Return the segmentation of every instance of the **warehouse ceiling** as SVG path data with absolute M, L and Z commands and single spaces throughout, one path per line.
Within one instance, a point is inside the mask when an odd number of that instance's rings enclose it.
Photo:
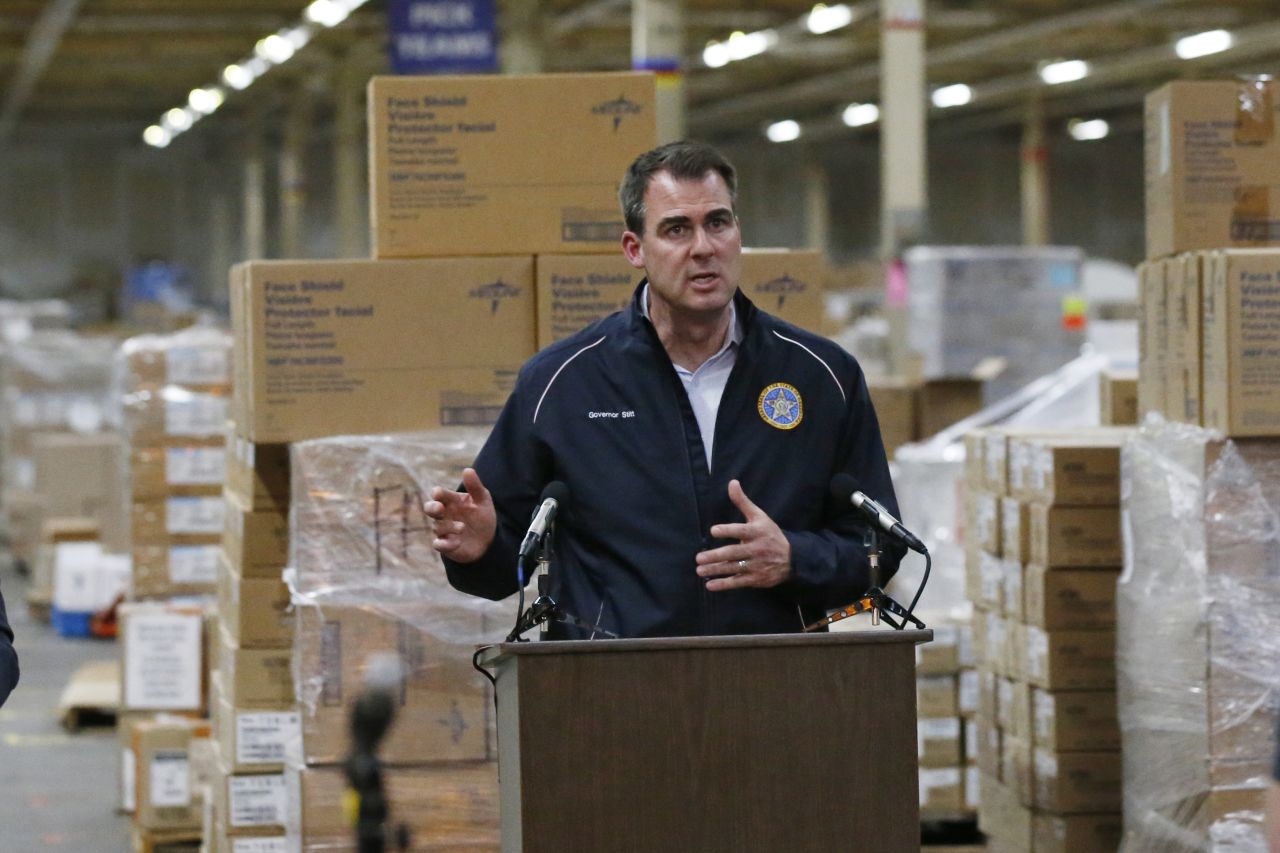
M 938 124 L 957 130 L 1019 125 L 1030 101 L 1039 101 L 1050 118 L 1096 113 L 1135 116 L 1142 94 L 1170 78 L 1272 72 L 1280 65 L 1280 20 L 1273 0 L 930 0 L 926 10 L 927 74 L 931 88 L 962 82 L 973 88 L 970 103 L 932 112 Z M 42 134 L 93 132 L 136 139 L 169 108 L 186 105 L 190 90 L 218 83 L 225 67 L 251 56 L 260 38 L 303 22 L 304 0 L 0 0 L 0 144 Z M 710 139 L 760 134 L 769 123 L 788 118 L 801 122 L 807 139 L 856 133 L 839 119 L 849 102 L 878 100 L 880 26 L 877 0 L 851 1 L 852 23 L 824 35 L 812 35 L 804 24 L 812 5 L 808 0 L 686 0 L 686 85 L 690 133 Z M 326 92 L 342 69 L 359 77 L 385 70 L 385 0 L 370 0 L 335 28 L 326 29 L 244 91 L 228 91 L 223 109 L 203 120 L 232 127 L 254 108 L 272 108 L 297 91 Z M 532 17 L 547 71 L 616 70 L 630 68 L 630 0 L 498 0 L 500 28 Z M 762 54 L 717 68 L 707 67 L 702 52 L 709 42 L 769 29 L 774 45 Z M 1221 29 L 1232 33 L 1233 48 L 1194 60 L 1178 59 L 1173 44 L 1186 35 Z M 1037 72 L 1046 61 L 1085 59 L 1090 72 L 1080 80 L 1048 86 Z

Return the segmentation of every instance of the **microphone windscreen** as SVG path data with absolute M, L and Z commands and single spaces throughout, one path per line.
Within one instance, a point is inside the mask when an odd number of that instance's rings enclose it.
M 558 517 L 563 520 L 567 511 L 570 495 L 569 487 L 560 480 L 549 482 L 542 492 L 539 503 L 549 499 L 555 500 L 557 504 L 556 512 Z
M 850 501 L 853 493 L 858 490 L 858 483 L 855 477 L 846 472 L 839 472 L 833 476 L 830 485 L 830 494 L 838 500 L 846 502 Z

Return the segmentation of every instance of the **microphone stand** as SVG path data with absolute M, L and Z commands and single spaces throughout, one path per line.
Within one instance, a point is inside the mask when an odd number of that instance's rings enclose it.
M 358 853 L 384 853 L 389 849 L 401 851 L 409 850 L 411 840 L 407 825 L 387 826 L 389 807 L 383 780 L 383 766 L 376 754 L 378 746 L 394 719 L 396 702 L 387 691 L 365 691 L 354 703 L 351 716 L 352 750 L 344 765 L 345 774 L 355 795 L 355 814 L 350 817 L 354 824 Z M 388 847 L 389 839 L 394 846 Z
M 591 632 L 592 639 L 597 634 L 617 638 L 616 634 L 600 627 L 591 625 L 562 608 L 551 595 L 550 565 L 551 561 L 551 543 L 554 537 L 554 521 L 549 526 L 539 546 L 536 568 L 538 596 L 527 609 L 523 609 L 523 585 L 521 589 L 520 608 L 515 626 L 505 642 L 525 642 L 524 634 L 536 626 L 541 626 L 540 640 L 548 640 L 548 627 L 553 620 Z
M 926 625 L 885 592 L 882 588 L 879 542 L 879 537 L 874 526 L 868 526 L 869 534 L 867 542 L 871 586 L 858 600 L 805 627 L 805 632 L 812 632 L 836 622 L 866 612 L 871 612 L 872 626 L 879 626 L 881 619 L 896 630 L 903 630 L 909 623 L 923 630 Z M 899 617 L 902 621 L 895 620 L 890 614 Z

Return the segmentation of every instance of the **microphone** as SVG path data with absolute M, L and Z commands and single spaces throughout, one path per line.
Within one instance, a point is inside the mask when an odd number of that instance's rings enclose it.
M 541 500 L 519 549 L 519 561 L 522 565 L 533 553 L 555 519 L 556 515 L 566 511 L 569 498 L 569 489 L 562 481 L 552 481 L 543 490 Z
M 921 554 L 927 554 L 927 549 L 923 542 L 909 531 L 882 506 L 859 490 L 857 480 L 851 475 L 842 471 L 833 477 L 830 486 L 830 493 L 839 501 L 848 501 L 868 519 L 888 533 L 904 542 L 909 548 Z
M 366 662 L 365 685 L 352 706 L 351 719 L 351 733 L 358 750 L 372 755 L 394 720 L 404 678 L 404 674 L 399 657 L 395 653 L 384 653 L 373 654 Z

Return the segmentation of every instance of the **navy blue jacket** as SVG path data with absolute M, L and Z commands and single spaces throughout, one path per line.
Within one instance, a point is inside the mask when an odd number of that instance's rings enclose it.
M 655 330 L 640 308 L 643 281 L 628 307 L 539 352 L 522 367 L 517 385 L 474 466 L 494 498 L 499 520 L 497 539 L 482 558 L 467 565 L 445 560 L 449 582 L 461 591 L 497 600 L 517 591 L 516 552 L 545 484 L 558 479 L 570 487 L 570 506 L 556 527 L 551 595 L 571 615 L 625 637 L 796 632 L 829 609 L 849 603 L 869 587 L 864 524 L 828 494 L 834 473 L 852 473 L 862 490 L 896 514 L 897 508 L 878 425 L 859 364 L 839 346 L 757 309 L 739 290 L 734 302 L 744 335 L 718 410 L 710 471 L 689 398 Z M 727 483 L 738 478 L 747 496 L 781 527 L 791 543 L 793 578 L 775 588 L 708 592 L 695 570 L 695 553 L 727 543 L 710 538 L 711 525 L 744 520 L 728 496 Z M 771 423 L 762 396 L 780 383 L 799 395 L 799 421 L 787 429 Z M 905 550 L 885 542 L 882 563 L 886 583 Z M 559 623 L 549 633 L 559 639 L 588 635 Z
M 19 678 L 19 668 L 17 655 L 12 645 L 14 635 L 9 625 L 2 595 L 0 595 L 0 706 L 4 705 L 10 693 L 17 685 Z

